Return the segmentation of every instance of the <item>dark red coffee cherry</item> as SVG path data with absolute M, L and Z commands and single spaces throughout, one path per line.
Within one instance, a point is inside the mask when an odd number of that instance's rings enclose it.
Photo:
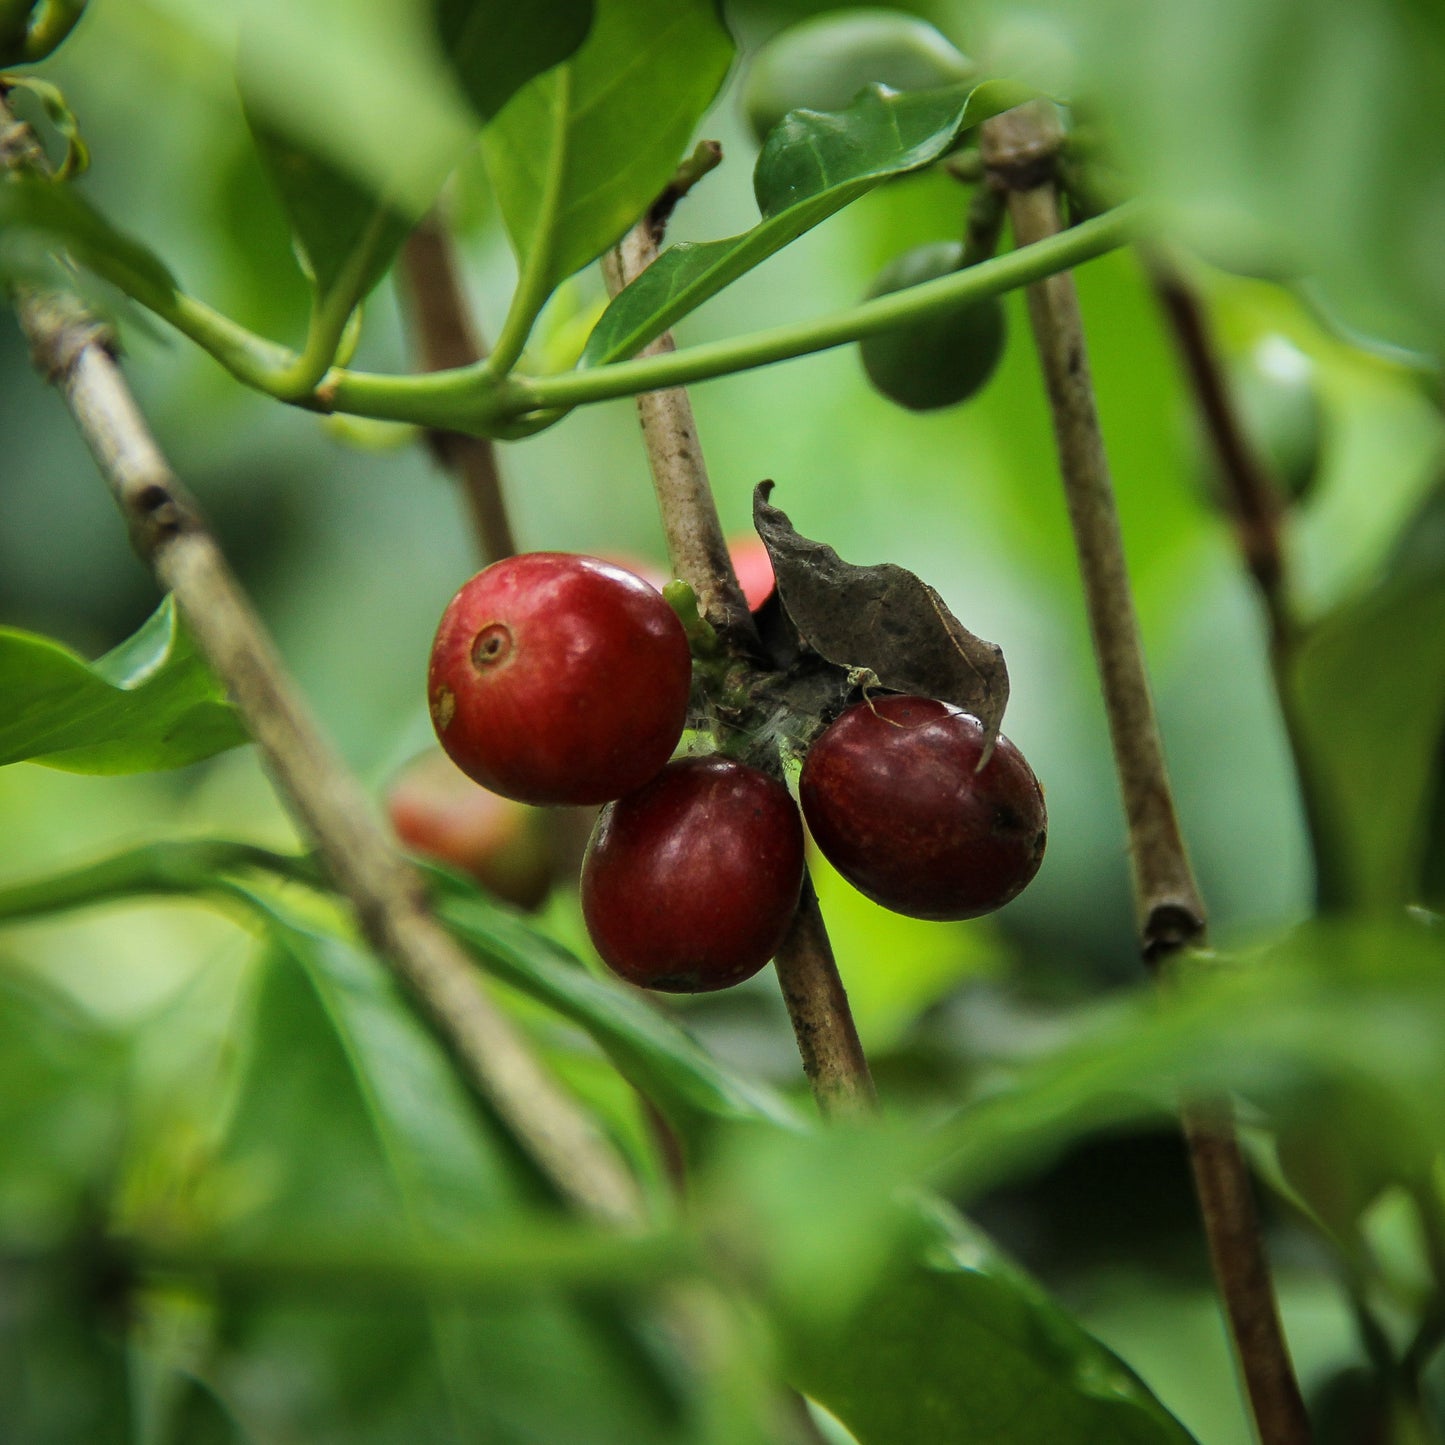
M 779 948 L 797 904 L 803 872 L 803 833 L 796 806 L 783 784 L 752 767 L 718 756 L 676 760 L 640 790 L 608 806 L 601 813 L 581 870 L 581 899 L 587 927 L 598 952 L 611 969 L 634 984 L 670 992 L 710 992 L 742 981 L 760 970 Z
M 1017 747 L 1001 736 L 985 768 L 975 771 L 984 745 L 984 726 L 968 713 L 933 699 L 895 695 L 857 704 L 834 722 L 810 748 L 799 781 L 802 810 L 819 848 L 840 873 L 869 898 L 897 912 L 929 920 L 967 919 L 992 911 L 1015 897 L 1037 873 L 1046 842 L 1046 815 L 1041 785 Z
M 594 558 L 558 553 L 530 553 L 494 563 L 461 587 L 442 617 L 431 655 L 428 688 L 431 715 L 439 740 L 454 762 L 475 781 L 504 796 L 534 804 L 595 804 L 619 797 L 653 778 L 671 756 L 685 724 L 691 681 L 691 661 L 683 626 L 657 591 L 632 573 Z

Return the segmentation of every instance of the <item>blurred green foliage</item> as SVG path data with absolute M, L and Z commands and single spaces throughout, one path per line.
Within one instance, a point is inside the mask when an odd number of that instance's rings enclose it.
M 1302 619 L 1313 629 L 1291 680 L 1334 834 L 1343 891 L 1331 901 L 1384 920 L 1250 954 L 1311 911 L 1314 872 L 1262 625 L 1225 521 L 1196 486 L 1198 447 L 1178 364 L 1137 261 L 1117 252 L 1078 274 L 1097 388 L 1179 807 L 1221 945 L 1248 960 L 1211 994 L 1161 1019 L 1138 1001 L 1101 1015 L 1078 1006 L 1103 989 L 1136 983 L 1126 847 L 1036 362 L 1019 296 L 1008 297 L 1011 342 L 990 385 L 961 409 L 924 417 L 902 414 L 868 388 L 851 349 L 742 374 L 696 388 L 697 418 L 726 526 L 747 529 L 753 484 L 774 477 L 779 500 L 806 533 L 858 561 L 895 560 L 925 577 L 972 630 L 1003 645 L 1014 684 L 1006 730 L 1026 751 L 1048 793 L 1051 850 L 1036 884 L 995 920 L 926 926 L 886 914 L 820 867 L 819 892 L 898 1133 L 804 1151 L 790 1126 L 753 1167 L 716 1165 L 718 1201 L 742 1190 L 786 1240 L 814 1236 L 816 1278 L 854 1279 L 840 1263 L 849 1240 L 888 1243 L 874 1207 L 897 1179 L 923 1177 L 924 1124 L 947 1116 L 974 1174 L 931 1176 L 974 1191 L 1010 1183 L 976 1202 L 1066 1301 L 1208 1445 L 1248 1439 L 1187 1213 L 1136 1251 L 1135 1193 L 1156 1187 L 1158 1163 L 1099 1131 L 1157 1129 L 1181 1084 L 1245 1087 L 1251 1103 L 1325 1135 L 1301 1165 L 1289 1151 L 1270 1209 L 1286 1322 L 1308 1384 L 1359 1366 L 1361 1351 L 1328 1242 L 1299 1222 L 1315 1208 L 1352 1264 L 1384 1260 L 1366 1294 L 1389 1331 L 1403 1338 L 1431 1295 L 1429 1156 L 1439 1138 L 1439 933 L 1396 917 L 1404 904 L 1441 903 L 1445 852 L 1437 383 L 1397 352 L 1349 341 L 1357 325 L 1397 346 L 1436 351 L 1445 319 L 1445 33 L 1432 6 L 1403 0 L 934 4 L 917 7 L 991 76 L 1018 76 L 1075 99 L 1112 163 L 1201 256 L 1191 276 L 1205 292 L 1228 357 L 1283 336 L 1315 367 L 1325 420 L 1318 480 L 1287 533 Z M 339 931 L 328 903 L 266 895 L 272 918 L 237 923 L 188 902 L 140 902 L 28 925 L 0 936 L 0 1393 L 19 1440 L 246 1439 L 245 1430 L 297 1430 L 309 1439 L 744 1440 L 782 1437 L 769 1382 L 775 1352 L 805 1348 L 763 1329 L 751 1303 L 720 1314 L 684 1297 L 710 1370 L 689 1372 L 657 1299 L 621 1287 L 458 1300 L 422 1291 L 326 1306 L 233 1285 L 134 1287 L 107 1251 L 108 1230 L 388 1228 L 445 1235 L 552 1210 L 544 1190 L 495 1121 L 482 1117 L 375 966 Z M 292 143 L 348 178 L 426 203 L 424 180 L 472 142 L 476 122 L 454 75 L 403 0 L 98 0 L 43 74 L 62 88 L 94 157 L 82 193 L 180 276 L 186 289 L 279 341 L 299 343 L 308 292 L 233 79 L 242 26 L 259 61 L 247 102 Z M 380 452 L 341 448 L 318 419 L 246 393 L 203 356 L 101 287 L 87 297 L 117 318 L 129 375 L 166 449 L 211 518 L 308 696 L 354 766 L 377 790 L 428 736 L 422 676 L 434 621 L 474 566 L 454 488 L 418 447 Z M 787 1022 L 767 979 L 720 998 L 669 1004 L 666 1018 L 547 950 L 521 922 L 458 894 L 448 907 L 506 985 L 508 1003 L 635 1158 L 653 1147 L 635 1099 L 609 1065 L 655 1095 L 671 1080 L 673 1121 L 767 1118 L 782 1131 L 802 1097 Z M 30 371 L 15 329 L 0 324 L 0 624 L 43 632 L 94 657 L 136 634 L 158 601 L 61 406 Z M 175 773 L 85 778 L 31 765 L 0 768 L 0 887 L 140 842 L 222 833 L 277 847 L 296 844 L 250 748 Z M 938 170 L 888 182 L 718 294 L 679 327 L 679 345 L 803 318 L 850 304 L 884 264 L 962 232 L 966 190 Z M 501 456 L 522 546 L 663 558 L 645 460 L 628 402 L 583 410 Z M 688 196 L 671 223 L 674 241 L 716 241 L 756 216 L 739 80 L 758 41 L 819 5 L 740 3 L 725 13 L 743 54 L 699 132 L 723 142 L 725 163 Z M 468 220 L 464 261 L 484 332 L 495 337 L 517 276 L 506 232 L 526 231 L 515 182 L 493 201 L 474 156 L 450 199 Z M 800 1375 L 864 1439 L 919 1438 L 922 1416 L 872 1418 L 892 1356 Z M 538 353 L 577 348 L 603 304 L 593 271 L 552 299 Z M 383 282 L 366 306 L 359 362 L 377 370 L 411 366 L 392 289 Z M 907 1325 L 940 1317 L 939 1293 L 994 1288 L 972 1255 L 956 1279 L 881 1301 Z M 634 205 L 671 168 L 674 132 L 626 192 Z M 896 1365 L 973 1347 L 943 1327 Z M 564 894 L 542 925 L 575 943 L 575 906 Z M 783 1290 L 802 1243 L 756 1266 Z M 1050 1424 L 1047 1439 L 1095 1438 L 1090 1416 Z M 516 171 L 533 127 L 513 124 L 505 154 Z M 1118 1382 L 1093 1353 L 1102 1400 Z M 1233 273 L 1311 278 L 1304 288 Z

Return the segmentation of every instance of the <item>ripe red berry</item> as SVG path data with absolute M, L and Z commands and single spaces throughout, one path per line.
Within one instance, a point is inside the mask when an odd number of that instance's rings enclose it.
M 964 919 L 992 911 L 1015 897 L 1037 873 L 1046 844 L 1046 816 L 1042 788 L 1021 752 L 1002 736 L 984 769 L 975 771 L 984 745 L 984 728 L 976 718 L 940 701 L 913 696 L 889 696 L 856 705 L 834 722 L 810 748 L 799 783 L 803 811 L 818 847 L 839 872 L 869 898 L 897 912 L 932 920 Z
M 735 574 L 750 610 L 757 611 L 772 593 L 776 584 L 771 558 L 761 538 L 755 536 L 735 538 L 728 545 Z
M 669 992 L 704 992 L 728 987 L 758 972 L 779 948 L 797 904 L 803 872 L 803 834 L 797 808 L 783 784 L 752 767 L 716 755 L 674 761 L 646 786 L 603 809 L 582 866 L 581 893 L 584 916 L 594 944 L 609 967 L 632 983 Z
M 664 767 L 685 725 L 691 681 L 691 660 L 683 627 L 659 593 L 632 573 L 594 558 L 556 553 L 530 553 L 495 562 L 464 585 L 443 614 L 431 654 L 427 696 L 438 738 L 455 763 L 475 781 L 509 798 L 536 804 L 592 804 L 614 799 L 641 786 Z
M 552 868 L 548 841 L 539 811 L 490 791 L 469 780 L 438 750 L 433 749 L 406 766 L 386 791 L 386 809 L 398 837 L 411 851 L 436 860 L 467 874 L 494 895 L 528 910 L 538 908 L 549 891 Z

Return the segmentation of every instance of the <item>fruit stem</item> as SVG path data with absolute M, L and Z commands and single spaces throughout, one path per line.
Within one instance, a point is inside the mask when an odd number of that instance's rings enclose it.
M 1293 764 L 1316 873 L 1316 905 L 1323 910 L 1339 906 L 1349 894 L 1340 851 L 1334 839 L 1316 777 L 1305 752 L 1291 677 L 1300 631 L 1291 602 L 1290 578 L 1283 534 L 1285 517 L 1280 491 L 1243 424 L 1218 353 L 1208 315 L 1194 287 L 1168 257 L 1152 247 L 1145 256 L 1155 290 L 1181 356 L 1196 405 L 1216 457 L 1240 555 L 1256 586 L 1268 625 L 1271 674 Z
M 635 400 L 673 569 L 692 589 L 704 616 L 738 655 L 757 655 L 761 649 L 756 625 L 738 584 L 713 496 L 687 391 L 681 387 L 638 394 Z M 774 962 L 807 1075 L 820 1111 L 828 1116 L 874 1106 L 874 1087 L 810 878 L 805 871 L 798 910 Z M 642 219 L 604 259 L 603 270 L 610 293 L 615 296 L 656 258 L 678 190 L 671 185 Z M 643 356 L 667 354 L 675 344 L 669 331 L 646 347 Z
M 967 209 L 962 250 L 959 266 L 961 270 L 992 258 L 997 249 L 1005 207 L 1002 195 L 991 185 L 981 185 L 974 193 Z
M 775 969 L 796 1037 L 805 1072 L 821 1112 L 830 1118 L 871 1113 L 877 1106 L 876 1091 L 854 1023 L 811 877 L 805 872 L 799 905 L 789 932 L 775 960 Z
M 353 907 L 360 930 L 413 996 L 472 1084 L 503 1119 L 561 1195 L 583 1211 L 610 1223 L 631 1225 L 641 1217 L 637 1183 L 589 1117 L 540 1065 L 529 1045 L 486 991 L 468 955 L 432 917 L 421 877 L 399 855 L 375 818 L 366 794 L 316 726 L 270 637 L 197 509 L 160 451 L 107 344 L 105 330 L 71 298 L 24 289 L 15 292 L 16 308 L 38 369 L 60 391 L 130 529 L 133 545 L 175 600 L 192 634 L 259 747 L 278 791 L 300 828 L 316 842 L 329 873 Z M 0 133 L 18 124 L 0 99 Z M 11 162 L 39 168 L 44 158 Z
M 401 276 L 413 346 L 425 371 L 432 372 L 474 365 L 485 357 L 485 348 L 463 291 L 454 247 L 441 218 L 434 210 L 418 224 L 407 239 L 401 256 Z M 426 436 L 433 458 L 461 484 L 481 557 L 488 564 L 516 554 L 516 545 L 503 494 L 500 470 L 492 440 L 432 426 Z
M 1169 957 L 1204 942 L 1206 918 L 1177 817 L 1150 690 L 1110 475 L 1096 408 L 1078 299 L 1071 276 L 1061 272 L 1028 287 L 1028 306 L 1051 409 L 1061 471 L 1127 822 L 1142 954 L 1156 974 Z M 1311 1432 L 1278 1314 L 1248 1173 L 1227 1103 L 1192 1101 L 1183 1106 L 1184 1130 L 1215 1276 L 1226 1311 L 1258 1433 L 1265 1445 L 1307 1445 Z M 1043 243 L 1062 230 L 1054 165 L 1062 136 L 1047 109 L 1035 103 L 998 116 L 983 126 L 982 145 L 991 183 L 1006 193 L 1015 241 L 1021 249 Z

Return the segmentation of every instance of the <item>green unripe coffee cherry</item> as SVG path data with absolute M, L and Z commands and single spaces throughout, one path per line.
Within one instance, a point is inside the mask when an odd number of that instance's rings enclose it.
M 1227 367 L 1228 384 L 1245 436 L 1278 487 L 1282 502 L 1292 506 L 1305 500 L 1315 487 L 1322 461 L 1325 420 L 1312 361 L 1282 335 L 1269 335 L 1260 340 L 1249 352 L 1232 360 Z M 1203 440 L 1197 474 L 1199 488 L 1212 503 L 1223 506 L 1227 492 L 1209 444 Z
M 860 341 L 860 356 L 870 381 L 883 395 L 911 410 L 931 410 L 959 403 L 980 390 L 995 370 L 1003 350 L 1006 331 L 1003 307 L 996 297 L 939 309 L 926 317 Z M 898 291 L 955 272 L 962 262 L 963 248 L 958 242 L 938 242 L 914 248 L 894 260 L 879 274 L 868 294 L 870 298 Z
M 747 119 L 759 143 L 788 111 L 800 108 L 829 111 L 845 108 L 863 86 L 876 82 L 898 90 L 931 89 L 955 83 L 973 74 L 973 64 L 933 27 L 921 19 L 892 10 L 860 9 L 830 12 L 810 18 L 775 35 L 759 51 L 748 68 L 743 97 Z
M 1270 336 L 1261 341 L 1245 359 L 1231 368 L 1230 378 L 1242 422 L 1290 503 L 1302 502 L 1312 490 L 1320 470 L 1324 417 L 1311 360 L 1281 336 Z

